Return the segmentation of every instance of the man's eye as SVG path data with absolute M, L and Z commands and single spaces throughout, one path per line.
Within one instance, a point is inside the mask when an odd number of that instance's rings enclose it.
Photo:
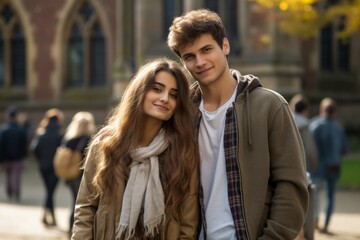
M 195 58 L 194 57 L 194 56 L 185 56 L 184 59 L 185 61 L 189 61 Z

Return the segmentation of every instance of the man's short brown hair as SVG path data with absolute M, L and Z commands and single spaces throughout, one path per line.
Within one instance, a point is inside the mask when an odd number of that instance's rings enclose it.
M 212 11 L 205 9 L 199 9 L 190 11 L 181 16 L 175 18 L 172 24 L 169 29 L 169 33 L 167 42 L 172 51 L 176 53 L 181 58 L 179 50 L 186 46 L 186 45 L 195 41 L 200 35 L 205 34 L 211 34 L 214 39 L 222 49 L 223 40 L 226 35 L 226 31 L 221 19 L 218 14 Z

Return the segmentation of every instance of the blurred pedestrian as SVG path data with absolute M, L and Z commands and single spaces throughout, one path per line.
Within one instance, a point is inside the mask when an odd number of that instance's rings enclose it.
M 222 21 L 217 13 L 204 9 L 198 9 L 186 13 L 174 19 L 168 37 L 168 44 L 178 57 L 195 81 L 191 88 L 192 102 L 196 111 L 196 121 L 198 129 L 198 138 L 201 160 L 200 166 L 202 190 L 200 194 L 202 224 L 200 239 L 294 239 L 303 225 L 308 205 L 308 195 L 304 154 L 301 141 L 287 102 L 280 94 L 262 87 L 259 79 L 252 75 L 242 75 L 238 70 L 230 69 L 228 59 L 231 47 Z
M 336 184 L 340 176 L 341 158 L 347 151 L 347 141 L 344 129 L 336 119 L 336 112 L 337 108 L 336 103 L 332 98 L 324 98 L 320 104 L 319 116 L 315 117 L 311 122 L 310 129 L 314 136 L 318 151 L 319 158 L 318 159 L 318 167 L 312 175 L 313 182 L 319 186 L 324 181 L 326 184 L 326 207 L 324 227 L 320 230 L 326 233 L 328 232 L 328 228 L 334 207 Z M 318 190 L 315 197 L 316 205 L 315 213 L 316 215 L 315 224 L 317 228 L 319 228 L 318 223 L 320 209 L 319 206 L 319 190 Z
M 313 136 L 309 128 L 310 121 L 308 117 L 310 104 L 306 97 L 301 94 L 295 94 L 290 101 L 290 109 L 292 110 L 295 122 L 297 126 L 303 143 L 306 161 L 306 167 L 308 174 L 308 186 L 310 199 L 309 206 L 304 226 L 299 235 L 297 240 L 301 239 L 314 240 L 314 218 L 315 220 L 314 212 L 313 195 L 315 190 L 315 186 L 316 185 L 312 184 L 311 175 L 313 174 L 317 167 L 318 156 L 316 144 Z
M 62 111 L 56 108 L 52 108 L 47 111 L 44 116 L 40 122 L 30 146 L 31 151 L 33 152 L 37 160 L 38 160 L 40 173 L 46 190 L 46 195 L 43 207 L 44 207 L 44 211 L 42 221 L 46 226 L 56 226 L 56 221 L 53 196 L 58 182 L 58 178 L 55 174 L 53 166 L 53 160 L 57 147 L 60 146 L 63 135 L 62 125 L 63 123 L 63 115 Z
M 309 112 L 309 103 L 305 96 L 301 94 L 296 94 L 290 101 L 290 107 L 293 113 L 294 119 L 300 133 L 304 147 L 305 154 L 306 160 L 306 168 L 311 178 L 311 174 L 316 170 L 318 163 L 318 154 L 316 144 L 313 136 L 309 129 L 310 121 L 308 117 Z
M 20 126 L 24 129 L 28 137 L 30 136 L 30 133 L 31 123 L 29 119 L 28 114 L 24 112 L 19 112 L 17 117 L 17 121 Z
M 199 209 L 198 204 L 198 156 L 194 125 L 189 102 L 189 85 L 181 67 L 174 61 L 167 59 L 158 59 L 150 62 L 141 67 L 130 82 L 119 105 L 115 108 L 108 123 L 91 142 L 85 163 L 84 172 L 76 202 L 75 219 L 72 240 L 96 239 L 195 239 L 198 228 Z
M 77 113 L 73 116 L 72 120 L 66 130 L 62 143 L 64 146 L 73 150 L 80 150 L 85 158 L 85 151 L 88 144 L 91 138 L 91 137 L 95 130 L 95 125 L 94 118 L 91 112 L 86 112 L 82 111 Z M 82 176 L 82 171 L 81 169 L 79 176 L 74 179 L 65 180 L 66 185 L 70 188 L 71 193 L 73 201 L 73 203 L 71 207 L 71 211 L 69 223 L 69 233 L 72 234 L 72 228 L 74 221 L 74 213 L 75 203 Z
M 27 113 L 23 112 L 19 112 L 17 117 L 17 121 L 21 128 L 25 131 L 27 138 L 27 153 L 29 153 L 29 146 L 31 142 L 31 137 L 32 137 L 30 133 L 31 129 L 31 123 Z
M 7 122 L 3 124 L 0 128 L 0 160 L 3 164 L 6 172 L 6 192 L 9 200 L 14 199 L 17 201 L 20 201 L 21 189 L 21 178 L 24 160 L 27 154 L 27 137 L 26 133 L 22 127 L 18 124 L 17 120 L 17 116 L 18 112 L 16 106 L 11 106 L 6 110 L 5 117 Z

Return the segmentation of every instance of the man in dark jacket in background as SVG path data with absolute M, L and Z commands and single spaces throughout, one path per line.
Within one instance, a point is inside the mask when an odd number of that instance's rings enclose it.
M 26 156 L 27 152 L 27 137 L 26 133 L 22 127 L 18 124 L 16 120 L 17 114 L 17 109 L 11 105 L 6 112 L 6 116 L 7 122 L 2 125 L 0 129 L 0 161 L 4 166 L 6 173 L 6 190 L 8 198 L 10 199 L 14 198 L 16 201 L 20 201 L 20 191 L 21 175 L 23 166 L 23 162 Z

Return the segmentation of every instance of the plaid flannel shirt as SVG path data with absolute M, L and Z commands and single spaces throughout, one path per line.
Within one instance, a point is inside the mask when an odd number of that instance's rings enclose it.
M 226 165 L 227 179 L 227 183 L 229 203 L 234 222 L 235 229 L 238 240 L 246 240 L 248 239 L 246 231 L 243 213 L 243 209 L 241 193 L 240 180 L 240 174 L 237 162 L 237 139 L 236 122 L 235 111 L 233 107 L 227 110 L 226 117 L 224 137 L 224 148 Z M 206 222 L 203 190 L 201 187 L 199 196 L 201 211 L 202 227 L 205 233 L 207 228 Z M 201 118 L 201 113 L 197 125 L 197 129 L 199 129 Z M 204 234 L 205 238 L 206 240 L 206 234 Z

